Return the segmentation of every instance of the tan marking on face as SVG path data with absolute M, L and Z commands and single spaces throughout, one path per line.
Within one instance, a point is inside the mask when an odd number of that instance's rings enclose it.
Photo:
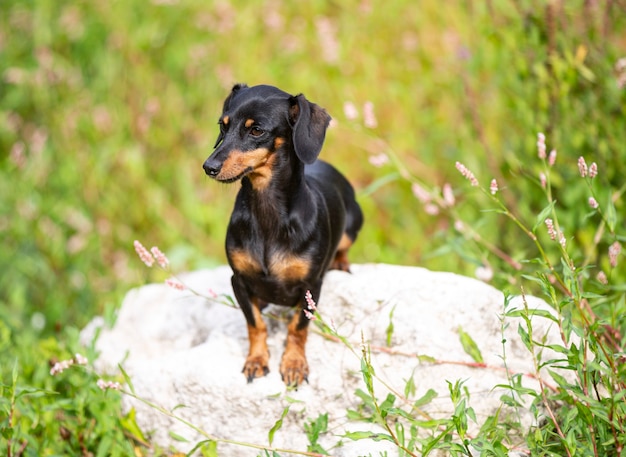
M 250 128 L 255 123 L 254 119 L 247 119 L 244 124 L 246 128 Z
M 285 139 L 281 137 L 277 137 L 274 141 L 274 150 L 276 150 L 280 148 L 285 142 Z
M 267 163 L 270 152 L 267 148 L 261 148 L 245 152 L 237 150 L 232 151 L 224 162 L 219 174 L 216 177 L 217 180 L 228 180 L 237 179 L 261 167 Z
M 233 269 L 240 273 L 247 274 L 257 274 L 261 272 L 262 268 L 258 261 L 252 257 L 249 253 L 242 250 L 235 250 L 228 253 Z
M 272 173 L 276 158 L 276 154 L 269 154 L 263 164 L 256 168 L 249 174 L 249 178 L 255 190 L 260 191 L 264 190 L 268 186 L 271 181 L 273 173 Z
M 276 254 L 270 259 L 269 268 L 270 273 L 281 281 L 298 281 L 304 279 L 309 274 L 311 267 L 311 262 L 306 259 L 287 254 Z
M 227 124 L 231 121 L 230 120 L 229 116 L 224 116 L 222 119 L 222 123 L 225 125 L 229 125 Z

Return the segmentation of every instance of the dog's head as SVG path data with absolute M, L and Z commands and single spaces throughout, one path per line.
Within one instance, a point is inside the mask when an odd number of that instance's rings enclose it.
M 231 93 L 225 100 L 222 114 L 219 121 L 220 132 L 215 145 L 215 150 L 204 163 L 203 167 L 207 175 L 221 182 L 233 182 L 245 176 L 257 178 L 260 185 L 266 185 L 271 177 L 278 151 L 293 151 L 294 157 L 306 164 L 312 163 L 317 159 L 323 144 L 327 127 L 331 119 L 324 109 L 309 101 L 302 95 L 293 96 L 272 86 L 262 85 L 249 87 L 244 84 L 234 85 Z

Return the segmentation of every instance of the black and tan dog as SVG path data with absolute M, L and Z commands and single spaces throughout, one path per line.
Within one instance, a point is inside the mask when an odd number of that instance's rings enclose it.
M 207 175 L 221 182 L 242 181 L 227 231 L 226 250 L 229 263 L 233 270 L 232 284 L 236 298 L 247 320 L 250 347 L 243 371 L 249 382 L 268 373 L 269 352 L 266 343 L 267 331 L 260 311 L 269 303 L 305 308 L 305 292 L 310 290 L 314 302 L 318 301 L 324 275 L 328 269 L 350 270 L 347 253 L 362 225 L 363 217 L 350 184 L 337 170 L 327 163 L 317 159 L 331 118 L 324 109 L 310 102 L 302 95 L 293 96 L 274 87 L 263 85 L 251 87 L 238 83 L 224 102 L 223 112 L 219 121 L 220 131 L 214 151 L 202 166 Z M 309 369 L 305 354 L 308 320 L 303 311 L 298 309 L 288 327 L 288 336 L 280 367 L 282 378 L 287 385 L 297 385 L 308 379 Z

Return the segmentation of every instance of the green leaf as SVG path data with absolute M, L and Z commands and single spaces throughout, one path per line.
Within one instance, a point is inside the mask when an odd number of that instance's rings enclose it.
M 392 173 L 388 174 L 377 179 L 359 193 L 359 194 L 363 196 L 367 196 L 372 194 L 381 187 L 400 178 L 400 175 L 397 171 Z
M 396 306 L 397 305 L 394 305 L 391 310 L 389 314 L 389 323 L 386 329 L 386 343 L 387 347 L 391 347 L 391 342 L 394 330 L 393 317 Z
M 581 402 L 575 402 L 575 405 L 578 411 L 579 416 L 582 417 L 587 425 L 593 425 L 594 423 L 594 417 L 592 413 L 588 407 Z
M 133 436 L 133 437 L 138 438 L 139 441 L 146 442 L 146 438 L 136 421 L 136 412 L 135 408 L 131 408 L 129 412 L 124 416 L 120 418 L 120 422 L 123 428 Z
M 611 193 L 609 193 L 607 206 L 606 211 L 606 219 L 610 232 L 615 232 L 615 227 L 617 220 L 617 214 L 616 210 Z
M 12 371 L 12 394 L 14 397 L 15 393 L 17 384 L 18 374 L 18 359 L 16 358 L 14 362 L 13 368 Z
M 528 332 L 523 328 L 520 323 L 520 325 L 518 325 L 518 333 L 520 336 L 524 344 L 529 351 L 532 351 L 532 346 Z
M 561 375 L 552 370 L 548 370 L 549 374 L 560 387 L 567 390 L 571 387 L 571 383 L 569 382 Z
M 188 442 L 188 440 L 182 436 L 172 431 L 169 431 L 169 436 L 173 438 L 175 440 L 181 442 Z
M 6 349 L 9 347 L 11 336 L 11 331 L 9 327 L 1 320 L 0 321 L 0 353 L 1 353 Z
M 390 435 L 382 433 L 377 433 L 366 431 L 359 431 L 355 432 L 347 432 L 343 436 L 347 438 L 351 439 L 355 441 L 357 440 L 370 439 L 374 441 L 389 441 L 394 442 L 393 438 Z
M 460 326 L 458 329 L 461 343 L 464 350 L 475 362 L 483 364 L 484 360 L 480 351 L 475 341 L 471 337 L 471 336 L 464 331 Z
M 578 64 L 577 68 L 580 74 L 586 79 L 591 82 L 594 82 L 596 79 L 595 75 L 592 70 L 588 67 L 582 64 Z
M 427 363 L 433 363 L 437 362 L 437 359 L 435 357 L 427 355 L 417 355 L 417 357 L 420 362 Z
M 238 308 L 238 304 L 237 303 L 232 296 L 231 296 L 227 294 L 222 294 L 221 296 L 227 301 L 226 305 L 234 308 Z
M 429 403 L 438 396 L 437 392 L 433 389 L 429 389 L 425 394 L 414 402 L 413 405 L 414 408 L 419 408 Z
M 287 395 L 283 397 L 285 401 L 286 401 L 291 404 L 298 403 L 304 403 L 304 401 L 302 400 L 296 399 Z
M 404 397 L 409 397 L 415 394 L 416 388 L 413 375 L 415 374 L 413 372 L 411 376 L 408 380 L 405 380 Z
M 170 412 L 172 412 L 172 413 L 178 409 L 187 408 L 188 408 L 188 406 L 184 404 L 179 404 L 175 406 Z
M 396 398 L 393 394 L 389 393 L 385 399 L 380 405 L 379 407 L 383 420 L 388 415 L 390 407 L 391 409 L 396 399 Z
M 324 414 L 320 414 L 315 420 L 311 420 L 307 423 L 304 424 L 304 429 L 309 441 L 312 445 L 317 443 L 320 433 L 323 433 L 327 431 L 328 421 L 328 414 L 326 413 Z
M 290 405 L 286 406 L 288 407 L 285 407 L 282 413 L 280 418 L 277 420 L 268 433 L 268 438 L 270 446 L 272 445 L 273 439 L 276 432 L 277 431 L 282 427 L 283 423 L 283 421 L 289 411 Z
M 125 381 L 129 388 L 131 393 L 134 395 L 136 395 L 132 381 L 129 375 L 128 374 L 124 369 L 121 364 L 118 364 L 118 368 L 119 368 L 125 380 Z
M 217 448 L 217 442 L 212 440 L 204 440 L 197 443 L 186 455 L 186 457 L 190 457 L 194 456 L 197 451 L 199 450 L 203 457 L 218 457 Z
M 531 231 L 534 233 L 536 232 L 537 228 L 541 225 L 545 223 L 545 221 L 552 212 L 556 201 L 552 201 L 540 212 L 536 219 L 536 221 Z
M 114 443 L 113 444 L 113 440 L 110 435 L 109 437 L 108 435 L 102 439 L 98 446 L 96 457 L 108 457 L 112 455 L 111 449 Z
M 369 392 L 372 393 L 373 391 L 373 382 L 374 368 L 370 363 L 364 349 L 364 354 L 361 360 L 361 370 L 364 382 Z

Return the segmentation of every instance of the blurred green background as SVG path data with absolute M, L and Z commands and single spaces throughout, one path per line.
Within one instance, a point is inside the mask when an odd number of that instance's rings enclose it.
M 33 344 L 85 325 L 96 314 L 112 315 L 128 288 L 166 278 L 164 273 L 147 269 L 136 257 L 132 245 L 135 239 L 166 252 L 176 272 L 223 264 L 225 229 L 238 185 L 224 186 L 207 179 L 201 167 L 214 145 L 222 102 L 235 82 L 272 84 L 292 93 L 303 93 L 335 118 L 322 153 L 352 180 L 366 214 L 366 225 L 351 253 L 352 262 L 390 262 L 474 275 L 476 267 L 488 265 L 495 273 L 493 283 L 502 288 L 518 280 L 508 264 L 453 229 L 456 217 L 517 261 L 537 256 L 533 243 L 503 218 L 488 212 L 488 199 L 470 186 L 453 166 L 457 160 L 469 167 L 485 187 L 496 177 L 508 208 L 531 221 L 547 205 L 538 181 L 537 132 L 545 132 L 549 147 L 559 151 L 552 183 L 568 238 L 577 242 L 570 255 L 600 269 L 607 266 L 606 251 L 611 239 L 594 241 L 598 225 L 587 205 L 587 188 L 571 184 L 578 176 L 576 161 L 581 154 L 600 169 L 596 191 L 604 202 L 623 186 L 626 173 L 626 71 L 617 61 L 626 55 L 626 4 L 622 1 L 541 1 L 507 0 L 442 2 L 437 0 L 376 1 L 361 0 L 292 2 L 280 0 L 240 1 L 131 0 L 111 1 L 1 0 L 0 13 L 0 316 L 9 332 L 2 369 L 16 357 L 16 334 Z M 454 210 L 431 215 L 410 189 L 417 182 L 435 196 L 449 182 L 456 198 Z M 372 103 L 377 125 L 365 122 L 364 105 Z M 392 162 L 376 167 L 369 160 L 384 153 Z M 356 120 L 344 111 L 347 103 L 357 108 Z M 623 211 L 621 193 L 614 206 Z
M 11 321 L 28 320 L 34 311 L 43 313 L 46 331 L 69 323 L 82 325 L 108 305 L 115 306 L 128 288 L 161 276 L 150 276 L 135 255 L 131 244 L 136 238 L 148 246 L 157 245 L 170 256 L 177 271 L 225 263 L 223 241 L 228 217 L 238 185 L 222 186 L 206 178 L 200 166 L 213 148 L 222 101 L 236 82 L 272 84 L 292 93 L 301 93 L 326 108 L 335 119 L 322 155 L 346 173 L 356 187 L 368 221 L 352 253 L 353 262 L 392 262 L 472 274 L 481 257 L 454 237 L 448 214 L 428 215 L 392 166 L 372 167 L 368 157 L 391 152 L 422 186 L 435 191 L 450 182 L 459 201 L 469 189 L 453 166 L 457 160 L 469 166 L 485 185 L 495 176 L 503 189 L 514 183 L 519 194 L 502 194 L 515 211 L 532 214 L 545 206 L 537 181 L 536 132 L 546 132 L 549 147 L 557 147 L 566 178 L 554 182 L 558 200 L 569 209 L 568 233 L 589 236 L 578 228 L 587 211 L 581 191 L 570 192 L 566 179 L 576 174 L 575 159 L 581 154 L 598 163 L 606 184 L 618 182 L 626 171 L 625 91 L 618 83 L 617 60 L 626 54 L 626 22 L 623 2 L 545 2 L 492 0 L 488 2 L 376 1 L 118 1 L 108 2 L 4 1 L 0 4 L 0 300 Z M 464 208 L 465 218 L 495 244 L 516 258 L 534 255 L 530 244 L 510 228 L 503 230 L 495 216 L 485 220 L 474 204 Z M 370 128 L 363 126 L 363 104 L 372 102 L 378 126 Z M 356 120 L 345 118 L 344 103 L 352 103 L 360 114 Z M 523 172 L 532 178 L 522 183 Z

